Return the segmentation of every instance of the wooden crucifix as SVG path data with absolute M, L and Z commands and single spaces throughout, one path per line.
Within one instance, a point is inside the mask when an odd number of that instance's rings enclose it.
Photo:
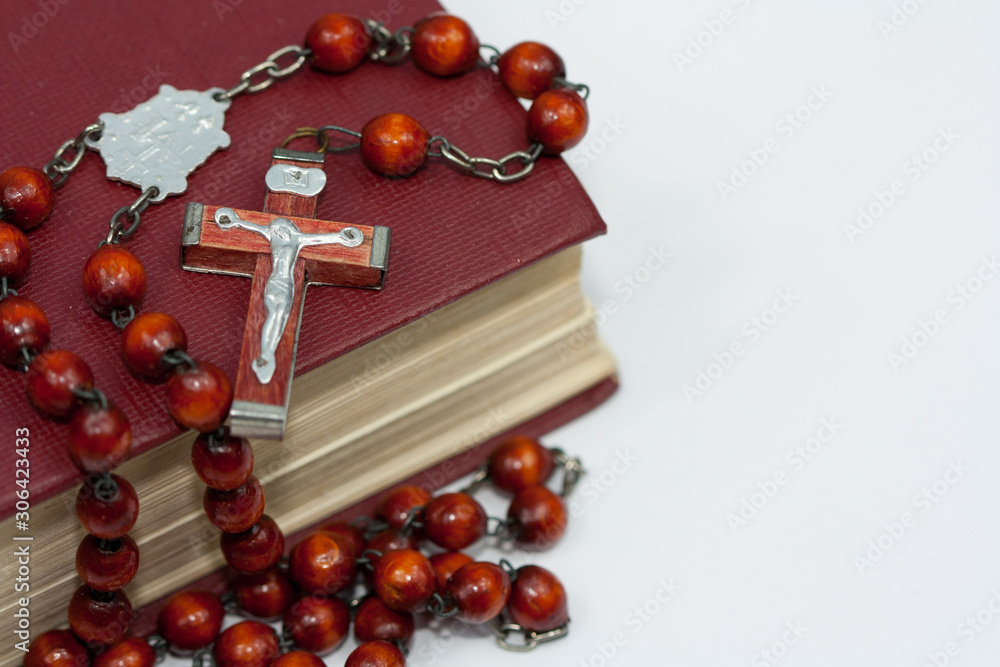
M 354 225 L 314 220 L 319 194 L 325 186 L 324 155 L 275 148 L 271 166 L 265 178 L 267 189 L 263 213 L 194 203 L 187 205 L 180 263 L 185 270 L 252 277 L 251 296 L 230 416 L 230 433 L 239 437 L 283 439 L 305 290 L 308 284 L 381 289 L 387 272 L 390 231 L 387 227 Z

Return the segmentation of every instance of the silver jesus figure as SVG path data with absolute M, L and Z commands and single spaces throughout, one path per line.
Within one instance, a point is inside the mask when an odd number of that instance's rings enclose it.
M 349 227 L 335 233 L 315 234 L 304 234 L 290 219 L 277 217 L 268 225 L 261 225 L 241 219 L 231 208 L 218 208 L 214 217 L 216 223 L 221 229 L 241 228 L 261 235 L 270 242 L 272 269 L 264 290 L 264 304 L 268 313 L 261 329 L 260 354 L 254 363 L 253 370 L 261 384 L 269 383 L 275 371 L 275 352 L 289 319 L 295 288 L 293 273 L 298 254 L 302 248 L 315 245 L 338 244 L 348 247 L 356 247 L 364 241 L 363 234 L 357 228 Z

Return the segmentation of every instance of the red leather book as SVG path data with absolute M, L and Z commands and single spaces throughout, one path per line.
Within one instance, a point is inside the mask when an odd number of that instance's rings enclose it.
M 16 165 L 43 166 L 64 140 L 74 137 L 103 112 L 122 112 L 155 94 L 162 83 L 182 90 L 232 86 L 242 73 L 284 45 L 301 43 L 311 22 L 331 9 L 382 20 L 393 30 L 441 7 L 431 0 L 390 3 L 342 0 L 334 7 L 319 1 L 279 3 L 256 0 L 203 3 L 169 0 L 122 3 L 41 3 L 34 0 L 10 0 L 0 16 L 0 34 L 5 35 L 4 75 L 0 80 L 1 169 Z M 321 219 L 391 227 L 392 237 L 388 277 L 383 292 L 333 288 L 310 289 L 305 305 L 296 370 L 298 375 L 560 250 L 606 231 L 590 199 L 561 159 L 543 158 L 529 179 L 506 186 L 461 175 L 437 159 L 408 180 L 390 180 L 366 170 L 356 153 L 327 156 L 326 171 L 330 182 L 317 210 Z M 359 130 L 369 118 L 388 112 L 407 113 L 471 154 L 498 157 L 527 146 L 524 109 L 485 68 L 447 80 L 425 74 L 409 62 L 393 67 L 368 62 L 349 74 L 327 75 L 307 68 L 260 94 L 236 98 L 224 121 L 233 143 L 188 178 L 188 191 L 143 213 L 141 231 L 126 246 L 144 262 L 150 282 L 141 310 L 171 312 L 186 328 L 191 356 L 216 363 L 234 377 L 250 292 L 249 280 L 181 271 L 178 258 L 185 204 L 190 201 L 258 211 L 263 207 L 264 179 L 272 148 L 299 127 L 335 124 Z M 141 453 L 181 432 L 165 410 L 163 388 L 132 377 L 121 363 L 119 331 L 86 307 L 79 282 L 84 262 L 107 233 L 110 214 L 136 199 L 138 189 L 105 179 L 105 165 L 97 154 L 89 153 L 59 192 L 51 219 L 29 234 L 33 252 L 31 273 L 21 293 L 43 307 L 52 324 L 52 348 L 72 349 L 92 366 L 97 386 L 126 411 L 134 429 L 133 455 Z M 24 377 L 10 369 L 0 369 L 0 431 L 9 441 L 17 427 L 31 432 L 31 494 L 33 504 L 79 483 L 81 478 L 65 453 L 65 427 L 38 415 L 24 398 Z M 0 517 L 13 514 L 15 488 L 7 483 L 0 491 Z M 6 470 L 14 469 L 14 448 L 4 447 L 1 456 Z M 480 38 L 490 41 L 488 26 L 479 26 Z

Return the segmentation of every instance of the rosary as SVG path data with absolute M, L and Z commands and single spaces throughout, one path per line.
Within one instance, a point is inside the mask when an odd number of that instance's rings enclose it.
M 503 648 L 525 651 L 567 634 L 566 592 L 556 576 L 541 567 L 477 562 L 460 551 L 487 535 L 539 551 L 559 540 L 568 522 L 564 500 L 583 471 L 579 460 L 524 437 L 501 444 L 467 489 L 434 497 L 422 487 L 401 487 L 383 498 L 376 519 L 329 524 L 306 536 L 284 559 L 284 533 L 264 511 L 264 490 L 253 473 L 253 451 L 246 437 L 282 438 L 306 284 L 381 289 L 388 269 L 390 230 L 314 220 L 318 197 L 325 184 L 324 153 L 358 150 L 366 167 L 387 177 L 411 177 L 433 156 L 472 176 L 509 184 L 528 176 L 542 155 L 556 155 L 580 142 L 587 128 L 586 85 L 567 82 L 562 58 L 545 45 L 525 41 L 503 53 L 479 42 L 467 23 L 439 12 L 393 32 L 377 22 L 337 13 L 322 17 L 308 30 L 304 47 L 286 46 L 243 73 L 235 87 L 198 92 L 163 85 L 156 96 L 125 114 L 107 114 L 62 145 L 45 168 L 13 167 L 0 174 L 0 362 L 25 374 L 28 401 L 44 415 L 67 422 L 69 458 L 87 478 L 77 495 L 76 514 L 88 533 L 77 550 L 76 567 L 83 582 L 67 608 L 71 631 L 53 630 L 34 639 L 24 659 L 25 667 L 149 667 L 169 650 L 218 667 L 321 666 L 319 657 L 343 644 L 352 618 L 359 645 L 346 660 L 351 667 L 404 665 L 417 611 L 470 623 L 489 623 Z M 251 302 L 235 385 L 218 366 L 188 356 L 184 327 L 168 313 L 137 312 L 147 288 L 144 264 L 121 244 L 136 234 L 147 207 L 186 190 L 188 176 L 231 140 L 221 126 L 234 97 L 266 90 L 306 65 L 327 73 L 348 72 L 367 60 L 393 65 L 408 58 L 429 74 L 447 78 L 481 67 L 495 68 L 510 93 L 533 101 L 527 114 L 528 147 L 498 159 L 474 157 L 408 116 L 392 112 L 372 119 L 358 132 L 333 125 L 297 129 L 285 142 L 314 137 L 317 152 L 274 149 L 263 213 L 192 203 L 186 208 L 181 261 L 184 269 L 253 277 Z M 51 325 L 42 309 L 19 293 L 31 265 L 27 232 L 49 218 L 55 197 L 89 149 L 101 153 L 109 178 L 137 186 L 142 195 L 112 215 L 108 234 L 84 265 L 82 283 L 87 304 L 121 330 L 123 363 L 138 378 L 165 383 L 167 410 L 180 426 L 201 432 L 192 449 L 193 467 L 206 486 L 203 505 L 210 522 L 222 531 L 221 549 L 235 575 L 225 596 L 190 590 L 173 595 L 159 615 L 159 634 L 143 639 L 127 634 L 134 612 L 123 590 L 139 569 L 139 549 L 128 533 L 137 519 L 139 502 L 130 482 L 110 472 L 129 454 L 132 436 L 128 416 L 95 387 L 89 364 L 69 350 L 47 350 Z M 488 480 L 514 496 L 506 519 L 491 518 L 471 495 Z M 220 632 L 225 610 L 264 620 L 282 619 L 282 634 L 258 620 L 245 620 Z M 564 472 L 561 495 L 544 486 L 557 466 Z M 423 539 L 444 550 L 428 557 L 417 549 Z M 354 143 L 332 146 L 330 131 L 349 136 Z M 363 579 L 367 594 L 354 598 L 354 588 Z M 508 641 L 513 632 L 523 634 L 523 643 Z

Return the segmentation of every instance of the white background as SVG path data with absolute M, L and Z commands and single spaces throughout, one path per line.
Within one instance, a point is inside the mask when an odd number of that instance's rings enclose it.
M 999 281 L 989 263 L 1000 258 L 998 197 L 1000 5 L 982 0 L 731 1 L 449 0 L 448 9 L 468 20 L 483 40 L 503 48 L 528 38 L 552 45 L 567 60 L 569 78 L 592 85 L 590 132 L 581 146 L 566 155 L 608 223 L 609 235 L 587 245 L 584 287 L 601 312 L 601 332 L 620 362 L 622 389 L 606 406 L 554 434 L 549 441 L 582 455 L 589 471 L 564 542 L 545 554 L 508 556 L 517 565 L 531 560 L 558 573 L 570 592 L 571 636 L 522 657 L 499 650 L 482 630 L 419 632 L 409 665 L 810 665 L 994 665 L 1000 650 L 1000 596 L 1000 457 L 997 452 Z M 824 420 L 838 425 L 832 437 L 807 460 L 793 452 L 819 433 Z M 768 312 L 781 292 L 793 303 L 784 313 Z M 504 512 L 504 501 L 486 498 L 492 514 Z M 327 662 L 341 665 L 348 651 L 342 647 Z M 874 215 L 858 227 L 859 208 Z M 718 183 L 739 184 L 724 197 Z M 743 354 L 726 357 L 735 342 Z

